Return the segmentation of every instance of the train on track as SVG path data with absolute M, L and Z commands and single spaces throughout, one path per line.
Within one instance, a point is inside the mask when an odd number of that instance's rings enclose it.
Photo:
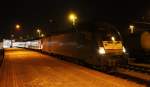
M 23 43 L 20 43 L 20 46 L 32 49 L 38 49 L 45 52 L 64 56 L 69 59 L 87 64 L 95 67 L 99 67 L 102 70 L 110 70 L 115 69 L 121 64 L 127 64 L 128 62 L 128 55 L 126 51 L 125 47 L 122 41 L 122 38 L 120 34 L 117 29 L 113 25 L 106 23 L 98 23 L 100 24 L 83 25 L 77 26 L 72 28 L 72 29 L 61 32 L 54 33 L 46 37 L 41 38 L 36 40 L 27 41 Z

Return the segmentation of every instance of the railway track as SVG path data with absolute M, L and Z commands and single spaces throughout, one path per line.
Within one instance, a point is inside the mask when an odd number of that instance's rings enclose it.
M 124 65 L 120 65 L 120 68 L 129 69 L 129 70 L 138 72 L 143 73 L 150 75 L 150 67 L 139 66 L 131 64 L 126 65 L 122 66 Z
M 138 83 L 139 84 L 146 85 L 146 87 L 150 87 L 150 74 L 148 70 L 150 69 L 146 67 L 142 67 L 134 66 L 134 67 L 131 65 L 128 65 L 124 66 L 120 66 L 120 67 L 115 70 L 117 71 L 114 71 L 110 72 L 108 71 L 104 72 L 106 71 L 101 71 L 99 68 L 95 67 L 94 68 L 89 66 L 85 66 L 91 68 L 104 73 L 115 76 L 116 77 L 117 77 L 128 80 L 134 82 Z
M 112 75 L 118 78 L 126 79 L 126 80 L 134 82 L 140 84 L 147 86 L 145 87 L 150 87 L 150 80 L 144 79 L 140 77 L 139 77 L 129 74 L 129 72 L 125 73 L 127 72 L 117 72 L 113 73 L 109 73 L 109 75 Z
M 148 87 L 150 87 L 150 68 L 148 67 L 138 66 L 130 64 L 126 65 L 120 65 L 120 66 L 117 70 L 117 72 L 112 75 L 114 75 L 118 77 L 122 77 L 121 78 L 129 80 L 134 81 L 141 84 L 144 84 Z

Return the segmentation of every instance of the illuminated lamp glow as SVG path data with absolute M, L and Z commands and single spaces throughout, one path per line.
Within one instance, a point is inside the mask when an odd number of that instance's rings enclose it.
M 105 50 L 104 47 L 99 47 L 98 53 L 99 52 L 101 54 L 105 54 Z

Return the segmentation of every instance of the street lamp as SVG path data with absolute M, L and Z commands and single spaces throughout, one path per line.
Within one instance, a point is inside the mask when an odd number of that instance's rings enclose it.
M 39 34 L 39 38 L 41 34 L 41 30 L 39 29 L 38 29 L 35 31 Z
M 134 33 L 135 26 L 131 25 L 129 27 L 131 35 L 132 34 Z
M 46 35 L 42 34 L 41 33 L 41 37 L 44 37 Z
M 69 15 L 69 19 L 72 23 L 73 26 L 75 26 L 77 18 L 76 14 L 72 13 L 70 14 Z
M 21 26 L 18 24 L 17 23 L 15 27 L 17 30 L 21 30 L 20 29 Z

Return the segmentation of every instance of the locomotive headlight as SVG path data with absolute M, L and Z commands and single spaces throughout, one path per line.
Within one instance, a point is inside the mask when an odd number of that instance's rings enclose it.
M 101 54 L 105 54 L 105 50 L 104 47 L 99 47 L 98 53 L 99 52 Z
M 113 35 L 111 38 L 112 41 L 115 41 L 115 37 Z
M 123 52 L 126 53 L 126 50 L 124 46 L 123 47 Z

